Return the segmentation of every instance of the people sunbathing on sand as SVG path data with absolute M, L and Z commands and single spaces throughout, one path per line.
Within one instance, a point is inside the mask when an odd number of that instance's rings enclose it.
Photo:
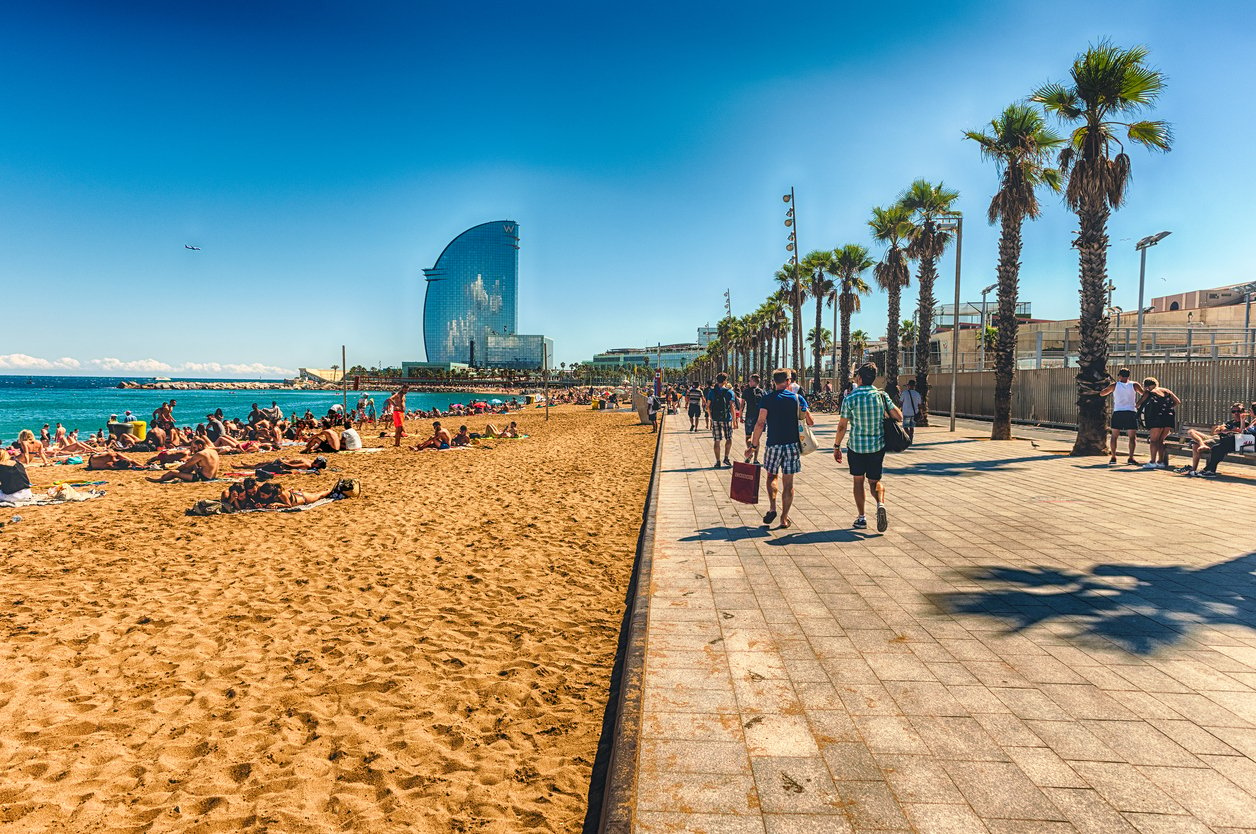
M 448 431 L 442 427 L 440 422 L 433 422 L 433 435 L 412 448 L 416 451 L 429 449 L 444 450 L 451 448 L 452 437 Z
M 341 445 L 341 433 L 333 428 L 323 428 L 310 436 L 302 452 L 306 454 L 317 453 L 334 453 L 340 451 Z
M 472 438 L 468 431 L 467 425 L 461 425 L 457 434 L 452 437 L 451 446 L 456 447 L 468 446 L 472 444 Z
M 35 439 L 33 432 L 29 430 L 22 430 L 19 434 L 14 457 L 17 461 L 25 465 L 31 465 L 37 460 L 46 465 L 50 463 L 47 457 L 44 443 Z
M 327 468 L 328 460 L 324 455 L 312 458 L 295 457 L 279 458 L 272 461 L 255 464 L 240 464 L 241 469 L 253 469 L 259 472 L 267 472 L 271 474 L 285 474 L 293 472 L 320 471 Z
M 148 480 L 157 483 L 210 481 L 216 478 L 220 467 L 220 459 L 217 450 L 204 439 L 196 438 L 192 443 L 193 454 L 175 470 L 167 471 L 157 478 L 148 478 Z
M 494 424 L 488 424 L 485 429 L 484 436 L 490 438 L 518 438 L 521 436 L 516 421 L 511 421 L 506 429 L 502 430 L 498 429 Z

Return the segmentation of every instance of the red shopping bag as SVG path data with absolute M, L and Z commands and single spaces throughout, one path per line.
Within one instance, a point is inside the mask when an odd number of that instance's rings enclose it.
M 737 461 L 732 464 L 732 478 L 730 490 L 730 498 L 735 501 L 750 504 L 758 504 L 759 494 L 761 465 Z

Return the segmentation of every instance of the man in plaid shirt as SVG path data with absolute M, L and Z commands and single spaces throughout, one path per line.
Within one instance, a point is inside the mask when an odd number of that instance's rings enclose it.
M 853 488 L 858 515 L 853 524 L 856 529 L 866 528 L 865 505 L 865 482 L 869 483 L 877 505 L 877 531 L 884 532 L 888 527 L 888 515 L 884 505 L 883 466 L 885 452 L 884 445 L 883 420 L 887 416 L 902 420 L 901 412 L 885 392 L 873 385 L 878 373 L 876 366 L 869 364 L 859 368 L 857 373 L 860 383 L 842 402 L 841 417 L 835 437 L 834 460 L 840 464 L 843 460 L 842 443 L 849 433 L 847 448 L 850 471 L 854 479 Z

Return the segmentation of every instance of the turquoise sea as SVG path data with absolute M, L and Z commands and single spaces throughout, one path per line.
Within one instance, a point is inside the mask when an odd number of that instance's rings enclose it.
M 331 405 L 342 402 L 341 393 L 329 391 L 256 390 L 234 391 L 176 391 L 120 389 L 116 386 L 125 378 L 48 376 L 0 376 L 0 441 L 6 444 L 14 440 L 21 429 L 28 428 L 38 434 L 44 422 L 53 427 L 60 421 L 69 432 L 77 428 L 83 436 L 103 428 L 111 414 L 122 415 L 128 409 L 134 412 L 137 419 L 150 420 L 152 412 L 164 401 L 174 398 L 177 402 L 175 415 L 179 425 L 195 425 L 216 408 L 222 408 L 228 417 L 246 417 L 254 401 L 267 408 L 275 400 L 286 412 L 310 410 L 321 417 Z M 406 397 L 409 409 L 447 408 L 451 403 L 472 401 L 484 395 L 469 393 L 412 393 Z M 380 411 L 388 392 L 370 391 Z M 353 408 L 360 393 L 349 390 L 349 405 Z M 126 381 L 145 383 L 152 379 L 129 377 Z M 175 380 L 180 381 L 229 381 L 225 380 Z

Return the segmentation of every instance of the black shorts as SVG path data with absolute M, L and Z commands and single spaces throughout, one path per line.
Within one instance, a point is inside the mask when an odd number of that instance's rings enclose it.
M 1122 431 L 1131 430 L 1136 430 L 1138 427 L 1138 419 L 1137 412 L 1133 411 L 1115 411 L 1112 413 L 1111 424 L 1112 430 L 1118 430 Z
M 882 479 L 885 451 L 883 449 L 876 452 L 868 453 L 863 453 L 848 451 L 847 456 L 849 470 L 853 477 L 865 476 L 870 480 L 878 481 Z
M 1153 418 L 1144 420 L 1147 429 L 1164 428 L 1173 429 L 1176 425 L 1176 421 L 1172 418 Z
M 701 406 L 698 404 L 690 404 L 688 407 L 688 416 L 693 419 L 700 417 L 702 412 Z

